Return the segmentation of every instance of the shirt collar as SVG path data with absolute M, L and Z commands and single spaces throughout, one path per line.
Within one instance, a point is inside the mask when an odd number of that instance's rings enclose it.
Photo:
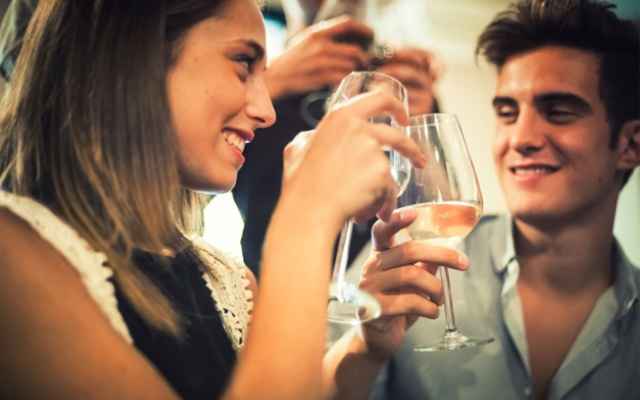
M 613 260 L 615 271 L 614 291 L 619 305 L 618 318 L 622 317 L 628 313 L 632 308 L 634 303 L 638 301 L 639 291 L 640 269 L 633 265 L 616 239 L 614 242 L 614 253 Z
M 615 280 L 613 286 L 619 306 L 618 318 L 622 317 L 632 309 L 634 303 L 638 301 L 640 290 L 640 270 L 634 265 L 633 265 L 616 239 L 614 242 L 614 253 L 613 262 L 615 270 Z M 502 222 L 504 224 L 501 229 L 503 234 L 502 238 L 498 240 L 492 240 L 490 244 L 493 261 L 493 265 L 496 273 L 502 274 L 511 263 L 516 260 L 514 237 L 513 219 L 507 215 Z
M 491 251 L 493 259 L 493 265 L 496 273 L 500 274 L 504 272 L 511 262 L 512 262 L 516 259 L 513 230 L 513 219 L 508 215 L 500 222 L 503 224 L 501 228 L 502 234 L 502 238 L 498 237 L 494 240 L 491 241 Z

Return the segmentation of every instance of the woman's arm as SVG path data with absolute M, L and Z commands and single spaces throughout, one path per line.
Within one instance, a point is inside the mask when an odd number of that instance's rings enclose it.
M 389 164 L 380 147 L 386 144 L 398 149 L 415 163 L 424 165 L 425 161 L 414 143 L 398 130 L 385 126 L 367 123 L 368 117 L 387 110 L 404 123 L 407 117 L 398 101 L 390 96 L 371 93 L 338 110 L 328 114 L 322 121 L 313 135 L 306 134 L 307 142 L 295 141 L 285 152 L 285 184 L 267 233 L 262 259 L 260 289 L 246 346 L 229 393 L 240 397 L 248 394 L 247 390 L 258 390 L 261 398 L 288 399 L 306 399 L 323 398 L 326 393 L 323 383 L 323 368 L 322 363 L 327 323 L 327 299 L 333 243 L 342 224 L 350 216 L 372 216 L 383 206 L 393 202 L 395 184 L 390 175 Z M 273 389 L 271 393 L 259 392 L 264 387 Z

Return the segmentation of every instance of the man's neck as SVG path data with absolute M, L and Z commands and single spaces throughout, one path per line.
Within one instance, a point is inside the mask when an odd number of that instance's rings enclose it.
M 521 269 L 520 282 L 534 288 L 569 296 L 591 291 L 602 292 L 612 284 L 611 252 L 613 243 L 613 221 L 616 208 L 603 206 L 599 211 L 582 218 L 574 218 L 564 224 L 560 221 L 554 224 L 541 224 L 531 223 L 515 218 L 514 234 L 516 251 Z M 610 213 L 603 212 L 608 208 L 612 209 Z

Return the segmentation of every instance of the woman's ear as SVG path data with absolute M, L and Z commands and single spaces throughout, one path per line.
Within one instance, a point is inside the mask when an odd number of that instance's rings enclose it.
M 619 170 L 630 170 L 640 165 L 640 119 L 634 119 L 625 123 L 621 129 L 617 145 L 618 159 L 617 165 Z

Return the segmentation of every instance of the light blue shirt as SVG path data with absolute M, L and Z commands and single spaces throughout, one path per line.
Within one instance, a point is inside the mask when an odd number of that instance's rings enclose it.
M 529 358 L 521 305 L 516 285 L 520 268 L 515 256 L 511 219 L 505 216 L 486 216 L 465 242 L 463 250 L 470 257 L 472 268 L 466 272 L 451 271 L 452 293 L 458 326 L 462 332 L 480 337 L 493 336 L 494 342 L 480 347 L 450 352 L 421 353 L 413 351 L 413 347 L 440 336 L 444 329 L 444 313 L 436 320 L 420 319 L 409 332 L 403 348 L 382 372 L 373 390 L 372 399 L 472 399 L 476 400 L 529 399 L 533 397 L 533 381 L 529 365 Z M 616 272 L 614 285 L 602 294 L 562 364 L 550 384 L 548 398 L 552 400 L 640 399 L 640 305 L 638 299 L 640 283 L 640 270 L 629 262 L 616 242 L 614 263 Z

